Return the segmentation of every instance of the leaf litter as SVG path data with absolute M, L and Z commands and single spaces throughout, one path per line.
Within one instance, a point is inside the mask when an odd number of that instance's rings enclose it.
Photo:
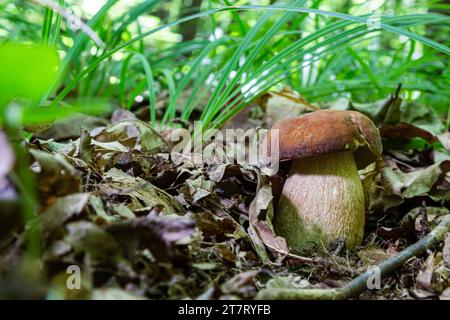
M 367 218 L 364 244 L 354 252 L 320 247 L 309 257 L 299 256 L 290 251 L 285 239 L 275 234 L 271 221 L 276 208 L 284 174 L 269 177 L 257 167 L 232 163 L 216 163 L 213 158 L 200 166 L 180 155 L 169 158 L 162 155 L 170 151 L 171 145 L 147 123 L 136 118 L 133 113 L 123 110 L 115 110 L 110 121 L 93 117 L 56 122 L 42 129 L 28 128 L 34 134 L 27 146 L 39 190 L 40 213 L 31 226 L 42 230 L 42 261 L 45 273 L 25 276 L 38 290 L 20 288 L 22 296 L 77 299 L 253 299 L 262 288 L 327 288 L 341 286 L 371 266 L 387 259 L 421 238 L 450 211 L 450 175 L 449 134 L 436 124 L 436 116 L 428 109 L 403 102 L 397 93 L 384 100 L 366 105 L 340 100 L 324 107 L 360 111 L 371 117 L 379 127 L 383 138 L 384 150 L 383 158 L 376 166 L 360 172 L 366 195 Z M 389 277 L 382 279 L 381 290 L 361 292 L 360 299 L 450 299 L 450 234 L 445 241 L 425 256 L 412 259 Z M 23 254 L 23 222 L 9 223 L 6 209 L 0 218 L 0 280 L 0 297 L 12 297 L 18 289 L 4 285 L 26 273 L 19 257 Z M 242 127 L 258 125 L 267 127 L 283 113 L 278 107 L 282 105 L 288 115 L 294 116 L 313 111 L 318 108 L 287 88 L 280 92 L 268 92 L 252 105 L 245 118 L 237 119 Z M 5 135 L 0 131 L 0 147 L 4 160 L 0 166 L 1 208 L 7 208 L 5 197 L 17 197 L 15 187 L 10 178 L 14 162 L 14 155 Z M 75 293 L 65 287 L 67 266 L 78 265 L 83 272 L 82 289 Z

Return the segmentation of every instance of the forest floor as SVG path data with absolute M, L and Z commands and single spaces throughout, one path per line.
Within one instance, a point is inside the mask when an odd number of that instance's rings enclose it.
M 165 132 L 158 134 L 146 121 L 146 107 L 135 106 L 133 112 L 119 109 L 106 118 L 82 115 L 40 127 L 26 128 L 32 135 L 25 144 L 36 183 L 39 215 L 31 220 L 26 229 L 17 214 L 18 186 L 9 174 L 15 157 L 13 149 L 2 132 L 0 150 L 3 160 L 0 166 L 1 205 L 3 213 L 0 230 L 0 297 L 8 298 L 118 299 L 122 298 L 179 299 L 254 299 L 262 288 L 331 288 L 340 287 L 369 268 L 391 257 L 424 237 L 450 212 L 450 177 L 450 133 L 437 136 L 415 125 L 404 123 L 394 115 L 400 103 L 398 97 L 390 97 L 375 104 L 378 114 L 371 115 L 380 130 L 383 140 L 383 155 L 376 167 L 361 173 L 366 194 L 366 224 L 363 244 L 353 251 L 348 251 L 337 243 L 333 248 L 319 247 L 312 256 L 304 257 L 288 252 L 284 241 L 274 233 L 270 220 L 275 211 L 279 184 L 255 166 L 218 162 L 211 158 L 199 164 L 183 155 L 167 157 L 172 146 L 165 138 Z M 363 290 L 355 299 L 450 299 L 450 234 L 438 245 L 411 259 L 388 276 L 382 278 L 378 288 Z M 291 116 L 310 111 L 307 103 L 275 93 L 268 94 L 226 125 L 231 128 L 268 127 L 278 115 Z M 36 262 L 26 257 L 27 234 L 34 229 L 39 230 L 40 259 Z M 69 266 L 78 266 L 81 271 L 81 288 L 73 291 L 67 285 Z M 362 109 L 347 103 L 345 108 Z

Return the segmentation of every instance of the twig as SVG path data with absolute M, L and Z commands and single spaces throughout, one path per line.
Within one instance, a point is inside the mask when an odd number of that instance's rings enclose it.
M 257 299 L 267 299 L 315 300 L 335 300 L 348 299 L 358 294 L 367 288 L 367 282 L 373 275 L 373 268 L 350 281 L 345 287 L 332 289 L 303 289 L 281 288 L 270 288 L 261 290 L 257 295 Z M 381 276 L 385 276 L 402 265 L 411 258 L 420 254 L 430 247 L 434 245 L 441 240 L 450 229 L 450 215 L 447 215 L 430 233 L 419 241 L 405 249 L 396 255 L 384 261 L 377 266 Z

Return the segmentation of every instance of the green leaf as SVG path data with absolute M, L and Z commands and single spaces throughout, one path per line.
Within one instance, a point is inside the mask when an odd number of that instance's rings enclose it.
M 3 109 L 10 99 L 21 98 L 37 99 L 48 89 L 55 77 L 57 68 L 59 64 L 59 58 L 55 48 L 46 47 L 41 45 L 27 45 L 12 43 L 0 45 L 0 110 Z

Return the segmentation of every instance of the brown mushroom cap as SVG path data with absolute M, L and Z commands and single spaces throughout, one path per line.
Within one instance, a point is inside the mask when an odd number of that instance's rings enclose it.
M 358 170 L 365 167 L 380 157 L 382 150 L 381 138 L 378 130 L 372 121 L 364 115 L 355 111 L 329 110 L 320 110 L 295 118 L 291 118 L 280 120 L 272 126 L 272 129 L 279 129 L 279 144 L 280 160 L 292 160 L 315 155 L 346 151 L 353 151 L 355 160 Z

